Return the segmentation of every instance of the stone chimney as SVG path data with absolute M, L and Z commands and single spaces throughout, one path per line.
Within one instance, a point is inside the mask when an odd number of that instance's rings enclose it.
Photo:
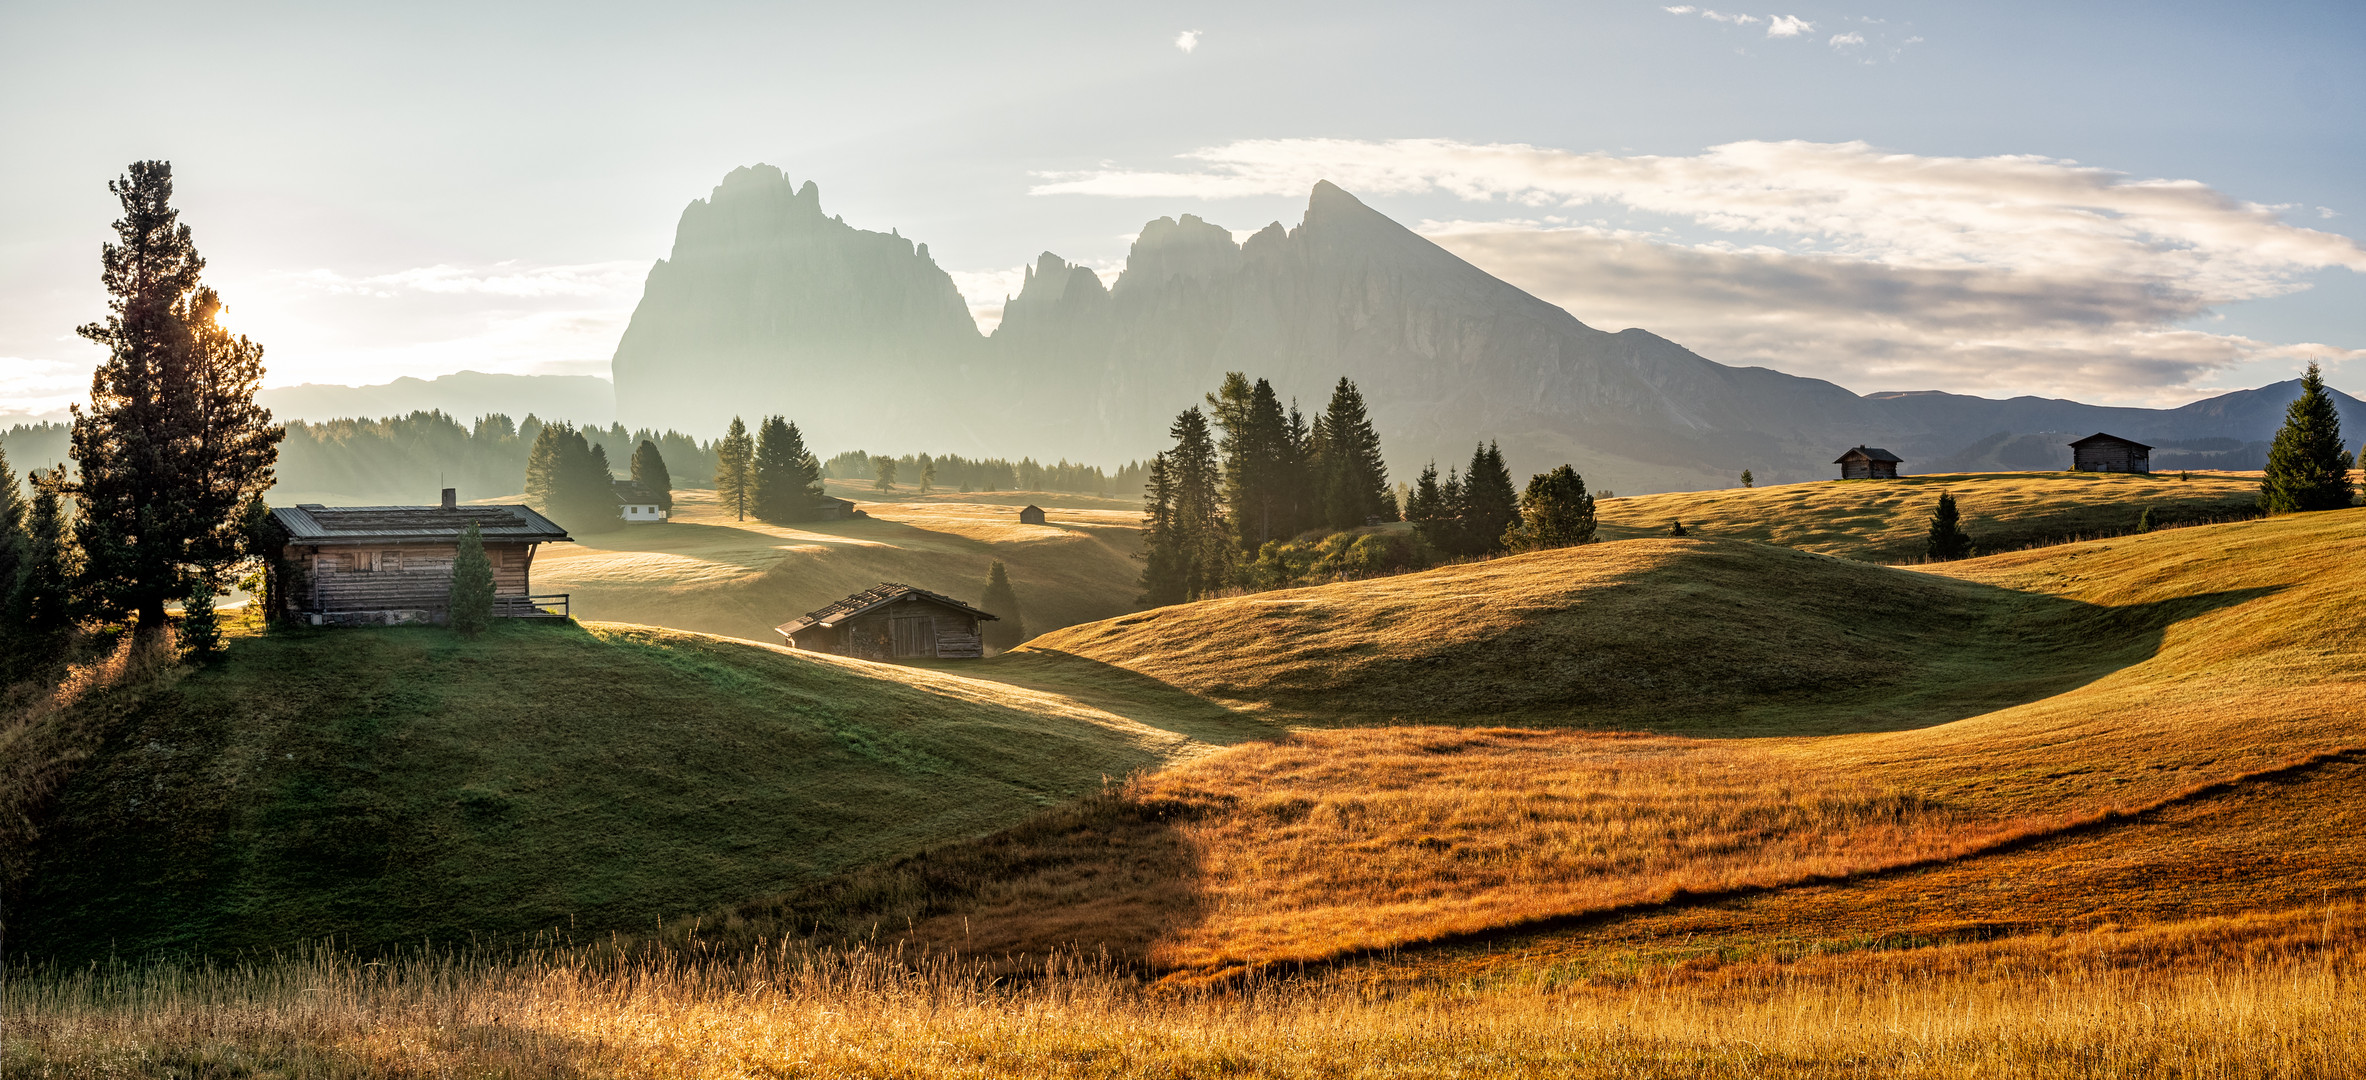
M 446 510 L 456 509 L 456 489 L 447 487 L 441 490 L 441 507 Z

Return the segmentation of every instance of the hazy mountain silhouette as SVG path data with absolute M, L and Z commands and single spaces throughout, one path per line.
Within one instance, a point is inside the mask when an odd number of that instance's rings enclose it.
M 785 411 L 821 446 L 1021 454 L 1111 462 L 1148 456 L 1165 446 L 1165 425 L 1233 369 L 1267 377 L 1312 413 L 1342 373 L 1362 386 L 1399 479 L 1429 460 L 1459 465 L 1477 440 L 1499 439 L 1517 474 L 1569 460 L 1598 485 L 1631 492 L 1720 485 L 1746 467 L 1768 482 L 1825 477 L 1838 451 L 1862 442 L 1891 447 L 1920 472 L 1951 456 L 1987 460 L 2016 434 L 2104 431 L 2162 443 L 2211 439 L 2221 455 L 2269 437 L 2294 391 L 2285 383 L 2172 410 L 2117 409 L 2031 397 L 2003 401 L 1939 393 L 1859 395 L 1823 380 L 1715 363 L 1643 329 L 1604 332 L 1468 263 L 1325 182 L 1317 184 L 1298 228 L 1270 225 L 1238 244 L 1228 230 L 1188 214 L 1146 224 L 1114 285 L 1048 251 L 1031 267 L 993 336 L 981 339 L 948 275 L 901 236 L 857 230 L 823 214 L 814 184 L 795 189 L 775 168 L 736 169 L 712 195 L 685 210 L 671 259 L 658 263 L 614 361 L 620 420 L 712 432 L 732 416 Z M 2345 421 L 2366 421 L 2366 410 L 2344 396 Z M 2011 453 L 2033 459 L 2038 447 L 2024 438 Z
M 323 420 L 339 418 L 399 416 L 418 411 L 441 411 L 466 423 L 484 414 L 501 413 L 519 421 L 531 412 L 546 420 L 611 423 L 615 414 L 615 396 L 610 380 L 594 376 L 492 374 L 464 370 L 427 380 L 404 376 L 389 383 L 364 386 L 308 384 L 261 389 L 256 398 L 280 420 Z

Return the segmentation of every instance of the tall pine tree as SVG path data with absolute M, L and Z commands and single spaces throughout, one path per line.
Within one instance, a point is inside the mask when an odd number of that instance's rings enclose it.
M 1460 483 L 1450 480 L 1442 486 L 1434 462 L 1427 463 L 1411 487 L 1404 509 L 1404 518 L 1413 523 L 1417 532 L 1426 543 L 1441 551 L 1454 552 L 1462 546 L 1457 531 L 1459 524 L 1454 500 L 1460 493 Z
M 1520 518 L 1518 496 L 1498 445 L 1491 443 L 1475 448 L 1472 459 L 1461 480 L 1458 505 L 1459 510 L 1461 554 L 1472 555 L 1492 554 L 1502 549 L 1505 532 Z
M 1021 609 L 1003 563 L 997 559 L 991 563 L 988 580 L 980 604 L 981 608 L 999 617 L 995 621 L 984 623 L 981 629 L 984 646 L 996 653 L 1006 651 L 1025 641 L 1027 637 Z
M 2354 462 L 2343 447 L 2338 414 L 2316 363 L 2311 361 L 2303 378 L 2301 395 L 2289 405 L 2285 422 L 2273 439 L 2257 502 L 2270 515 L 2342 508 L 2352 505 L 2352 489 L 2349 474 Z
M 569 423 L 555 422 L 542 425 L 528 458 L 525 488 L 530 501 L 561 527 L 572 532 L 595 533 L 621 528 L 623 522 L 604 448 L 592 445 L 582 432 Z
M 1974 548 L 1973 540 L 1961 527 L 1959 509 L 1951 494 L 1943 492 L 1930 519 L 1926 544 L 1926 555 L 1932 561 L 1951 561 L 1968 557 Z
M 189 596 L 196 581 L 214 584 L 241 555 L 235 526 L 238 508 L 250 497 L 269 488 L 282 430 L 253 399 L 262 373 L 262 347 L 219 326 L 220 298 L 199 283 L 204 264 L 171 202 L 172 180 L 168 162 L 134 162 L 125 177 L 109 184 L 125 215 L 115 223 L 117 242 L 102 246 L 102 281 L 111 297 L 109 318 L 78 328 L 81 335 L 109 352 L 94 375 L 89 414 L 74 406 L 70 450 L 80 472 L 68 488 L 80 504 L 74 527 L 84 557 L 78 590 L 100 617 L 135 615 L 142 631 L 164 626 L 167 602 Z
M 1223 459 L 1224 499 L 1234 530 L 1236 543 L 1243 552 L 1253 552 L 1270 540 L 1286 539 L 1303 530 L 1304 445 L 1295 435 L 1292 417 L 1286 415 L 1269 381 L 1260 378 L 1252 385 L 1241 372 L 1228 373 L 1218 392 L 1207 395 L 1211 415 L 1223 434 L 1219 444 Z
M 660 509 L 670 515 L 673 503 L 673 485 L 668 468 L 660 451 L 653 441 L 644 438 L 634 450 L 631 460 L 630 476 L 634 482 L 657 498 Z
M 736 520 L 744 521 L 754 506 L 755 477 L 754 472 L 754 442 L 741 419 L 735 415 L 722 439 L 716 444 L 717 464 L 714 482 L 719 502 L 725 510 L 734 514 Z
M 1322 524 L 1335 529 L 1352 529 L 1374 521 L 1394 521 L 1399 516 L 1382 457 L 1379 438 L 1369 419 L 1362 395 L 1353 382 L 1343 376 L 1336 385 L 1329 405 L 1315 424 L 1314 469 L 1320 489 Z
M 459 541 L 454 561 L 449 600 L 449 624 L 452 629 L 470 637 L 475 637 L 490 628 L 495 608 L 495 581 L 493 569 L 484 547 L 478 525 L 472 521 Z
M 1169 431 L 1176 444 L 1153 461 L 1151 491 L 1145 496 L 1149 520 L 1146 532 L 1144 600 L 1151 604 L 1170 604 L 1205 596 L 1228 583 L 1234 549 L 1221 502 L 1221 467 L 1205 415 L 1195 406 L 1181 412 Z
M 33 492 L 25 519 L 25 552 L 7 596 L 8 621 L 33 640 L 54 640 L 71 626 L 74 617 L 72 588 L 80 567 L 64 492 L 68 486 L 62 466 L 33 476 Z
M 757 517 L 768 522 L 780 523 L 807 519 L 811 516 L 818 493 L 813 488 L 810 477 L 811 455 L 806 452 L 800 434 L 780 415 L 763 420 L 757 435 L 753 459 L 754 482 L 751 503 Z

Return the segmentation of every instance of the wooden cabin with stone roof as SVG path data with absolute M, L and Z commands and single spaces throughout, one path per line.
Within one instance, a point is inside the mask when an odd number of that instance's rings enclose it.
M 2068 444 L 2073 450 L 2073 470 L 2091 472 L 2151 473 L 2149 453 L 2153 446 L 2105 433 L 2099 432 Z
M 445 488 L 440 506 L 330 506 L 307 504 L 273 509 L 273 520 L 285 537 L 283 554 L 269 588 L 282 616 L 314 625 L 388 625 L 447 621 L 457 544 L 471 522 L 477 526 L 494 573 L 496 615 L 530 618 L 566 618 L 567 596 L 532 594 L 529 570 L 538 544 L 571 540 L 564 529 L 525 505 L 456 505 L 455 491 Z
M 943 595 L 897 583 L 885 583 L 845 598 L 774 628 L 795 648 L 871 660 L 981 658 L 984 654 L 979 622 L 997 620 L 998 616 Z
M 1861 444 L 1843 453 L 1834 463 L 1842 467 L 1842 479 L 1894 479 L 1898 477 L 1897 469 L 1903 459 L 1885 449 L 1868 447 Z

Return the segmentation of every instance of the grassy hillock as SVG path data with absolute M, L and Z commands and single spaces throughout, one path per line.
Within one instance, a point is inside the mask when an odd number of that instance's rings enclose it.
M 2253 513 L 2260 474 L 2219 472 L 2145 475 L 2059 472 L 2055 473 L 1933 474 L 1878 481 L 1832 481 L 1615 498 L 1600 502 L 1598 511 L 1605 539 L 1668 535 L 1671 523 L 1680 520 L 1691 535 L 1759 541 L 1865 561 L 1891 563 L 1923 561 L 1929 517 L 1941 492 L 1955 493 L 1965 528 L 1987 552 L 2133 533 L 2140 514 L 2149 507 L 2160 527 L 2223 520 Z
M 860 500 L 868 518 L 781 526 L 734 518 L 707 491 L 679 491 L 673 520 L 578 536 L 576 543 L 547 546 L 532 568 L 536 591 L 570 593 L 578 617 L 639 623 L 771 642 L 773 626 L 884 580 L 903 582 L 975 602 L 982 595 L 991 561 L 1005 562 L 1030 633 L 1108 617 L 1138 608 L 1139 501 L 1044 493 L 881 495 L 833 483 L 832 494 Z M 1032 501 L 1048 508 L 1047 526 L 1018 524 L 1015 509 Z
M 1098 788 L 1104 778 L 1188 757 L 1246 732 L 1148 713 L 1150 724 L 1049 695 L 939 672 L 840 661 L 642 626 L 508 623 L 474 642 L 435 628 L 293 632 L 236 638 L 223 659 L 90 698 L 48 720 L 75 726 L 85 757 L 66 774 L 8 902 L 11 952 L 64 958 L 277 947 L 319 937 L 362 948 L 553 930 L 588 939 L 817 879 L 877 859 L 988 832 Z

